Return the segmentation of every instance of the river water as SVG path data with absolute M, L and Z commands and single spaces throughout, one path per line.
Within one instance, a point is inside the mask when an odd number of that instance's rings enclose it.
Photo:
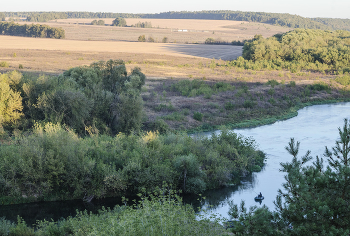
M 274 206 L 273 202 L 276 198 L 278 189 L 282 188 L 282 184 L 284 181 L 284 173 L 279 171 L 281 162 L 286 162 L 291 161 L 291 157 L 285 149 L 291 137 L 301 142 L 299 154 L 301 157 L 309 149 L 313 157 L 323 155 L 326 146 L 333 147 L 338 136 L 338 127 L 342 127 L 344 123 L 344 118 L 350 118 L 350 103 L 339 103 L 337 104 L 318 105 L 304 108 L 299 111 L 297 116 L 288 120 L 277 122 L 273 124 L 254 128 L 234 130 L 234 132 L 247 136 L 253 137 L 261 150 L 267 154 L 266 164 L 260 173 L 255 173 L 243 180 L 240 185 L 228 187 L 216 190 L 207 191 L 202 195 L 206 197 L 200 204 L 197 200 L 191 203 L 196 207 L 202 207 L 202 209 L 206 209 L 211 213 L 224 217 L 228 217 L 229 206 L 227 202 L 232 201 L 238 205 L 243 199 L 248 207 L 261 204 L 254 201 L 254 197 L 261 191 L 265 198 L 262 203 L 273 210 Z M 7 206 L 0 206 L 0 217 L 4 216 L 8 219 L 15 221 L 18 214 L 25 219 L 27 223 L 32 224 L 37 220 L 48 219 L 59 220 L 61 217 L 74 216 L 77 208 L 81 210 L 95 211 L 103 205 L 112 207 L 116 204 L 120 204 L 120 200 L 112 199 L 106 199 L 106 200 L 87 205 L 84 205 L 82 201 L 50 202 L 26 204 Z
M 267 155 L 266 165 L 261 172 L 257 173 L 242 181 L 241 185 L 234 187 L 225 188 L 218 190 L 208 191 L 204 194 L 206 198 L 203 204 L 203 208 L 214 214 L 220 215 L 223 217 L 228 217 L 229 206 L 227 201 L 232 201 L 236 204 L 240 204 L 243 199 L 247 208 L 254 205 L 259 206 L 259 202 L 254 202 L 254 198 L 260 191 L 265 198 L 262 202 L 271 210 L 276 209 L 273 202 L 276 198 L 278 189 L 282 189 L 282 184 L 284 181 L 284 173 L 279 171 L 281 162 L 290 162 L 292 157 L 285 149 L 291 137 L 300 142 L 299 157 L 303 156 L 310 149 L 312 157 L 322 157 L 325 150 L 325 146 L 331 147 L 335 146 L 335 142 L 338 138 L 338 127 L 343 127 L 344 123 L 344 118 L 350 119 L 350 103 L 339 103 L 337 104 L 317 105 L 304 108 L 298 111 L 298 116 L 284 121 L 280 121 L 273 124 L 254 128 L 234 130 L 235 132 L 244 136 L 250 136 L 254 138 L 259 146 L 260 150 L 264 151 Z M 325 164 L 329 163 L 325 160 Z

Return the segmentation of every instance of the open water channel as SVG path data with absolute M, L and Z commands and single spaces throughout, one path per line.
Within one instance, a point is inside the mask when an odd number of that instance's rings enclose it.
M 267 155 L 266 164 L 260 173 L 255 173 L 243 180 L 240 185 L 214 190 L 207 191 L 202 195 L 206 197 L 200 205 L 198 201 L 191 203 L 195 206 L 200 206 L 211 213 L 219 215 L 223 217 L 228 217 L 229 206 L 227 202 L 232 201 L 238 205 L 243 199 L 248 207 L 261 204 L 254 201 L 254 197 L 261 191 L 265 198 L 262 203 L 273 210 L 274 206 L 273 202 L 276 198 L 278 189 L 281 189 L 284 181 L 284 173 L 279 171 L 281 162 L 286 162 L 291 161 L 291 157 L 285 149 L 285 147 L 292 137 L 301 142 L 299 154 L 301 157 L 309 149 L 313 157 L 317 156 L 323 156 L 325 146 L 333 147 L 338 137 L 338 127 L 342 127 L 344 123 L 344 118 L 350 119 L 350 103 L 339 103 L 337 104 L 317 105 L 304 108 L 299 111 L 297 116 L 288 120 L 277 122 L 273 124 L 254 128 L 234 130 L 234 132 L 247 136 L 253 137 L 256 141 L 260 150 L 264 151 Z M 103 206 L 112 207 L 117 204 L 121 204 L 120 199 L 106 199 L 102 201 L 96 201 L 91 204 L 85 204 L 81 201 L 50 202 L 14 205 L 4 206 L 0 206 L 0 217 L 5 216 L 7 219 L 15 221 L 18 214 L 21 216 L 30 224 L 34 224 L 36 220 L 48 219 L 58 220 L 62 217 L 75 216 L 76 209 L 81 210 L 96 211 Z

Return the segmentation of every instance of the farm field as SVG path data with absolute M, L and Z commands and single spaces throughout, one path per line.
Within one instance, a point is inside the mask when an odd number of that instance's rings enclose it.
M 171 44 L 166 43 L 162 44 L 149 43 L 145 42 L 121 42 L 105 41 L 101 42 L 97 41 L 88 41 L 68 40 L 24 37 L 0 36 L 0 48 L 5 49 L 17 49 L 40 50 L 78 51 L 91 52 L 118 52 L 152 54 L 175 56 L 195 57 L 212 58 L 227 60 L 233 60 L 242 54 L 242 46 L 220 45 L 207 45 L 203 44 L 193 45 Z
M 224 68 L 216 69 L 209 69 L 209 64 L 220 62 L 220 60 L 234 60 L 242 54 L 242 46 L 225 45 L 185 44 L 185 42 L 203 42 L 209 37 L 216 39 L 220 36 L 221 40 L 233 41 L 251 38 L 256 34 L 261 34 L 267 37 L 277 33 L 288 31 L 289 28 L 268 25 L 264 24 L 233 21 L 205 20 L 143 19 L 126 19 L 128 25 L 149 21 L 155 28 L 145 28 L 83 25 L 90 24 L 93 19 L 64 19 L 51 22 L 43 22 L 53 27 L 62 27 L 66 32 L 66 39 L 62 40 L 5 36 L 0 36 L 0 61 L 5 61 L 9 63 L 9 68 L 0 68 L 0 70 L 17 69 L 22 65 L 24 71 L 34 71 L 54 73 L 59 73 L 72 67 L 90 64 L 98 60 L 121 59 L 127 62 L 129 68 L 139 66 L 146 75 L 159 78 L 200 78 L 229 80 L 241 76 Z M 168 42 L 179 42 L 177 43 L 165 43 L 135 42 L 139 36 L 144 34 L 148 38 L 151 34 L 156 42 L 168 36 Z M 111 24 L 113 19 L 104 19 L 106 24 Z M 177 32 L 178 28 L 183 30 L 186 26 L 188 32 Z
M 282 27 L 259 23 L 253 23 L 238 21 L 216 20 L 171 19 L 149 19 L 129 18 L 125 19 L 128 26 L 134 25 L 139 22 L 151 22 L 152 28 L 121 27 L 109 26 L 114 19 L 113 18 L 102 19 L 107 26 L 86 25 L 91 23 L 94 19 L 62 19 L 49 22 L 44 22 L 52 27 L 62 27 L 66 32 L 66 39 L 81 40 L 95 40 L 102 41 L 106 40 L 119 41 L 137 41 L 140 35 L 145 35 L 147 39 L 151 37 L 157 42 L 162 42 L 163 38 L 167 37 L 168 42 L 173 43 L 184 43 L 188 44 L 199 43 L 204 43 L 207 38 L 212 38 L 216 40 L 231 43 L 233 40 L 240 41 L 253 38 L 255 34 L 260 34 L 265 37 L 269 37 L 275 34 L 286 32 L 292 30 L 291 28 Z

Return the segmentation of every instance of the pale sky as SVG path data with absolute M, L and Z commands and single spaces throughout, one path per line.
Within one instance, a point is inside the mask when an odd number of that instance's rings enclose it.
M 281 13 L 286 13 L 295 14 L 306 17 L 350 18 L 350 0 L 260 0 L 203 0 L 205 1 L 193 0 L 129 0 L 120 1 L 116 0 L 62 0 L 58 1 L 42 0 L 13 0 L 9 1 L 4 1 L 1 5 L 0 12 L 7 11 L 78 11 L 101 12 L 126 13 L 157 13 L 169 11 L 189 11 L 212 10 L 222 10 L 245 11 Z

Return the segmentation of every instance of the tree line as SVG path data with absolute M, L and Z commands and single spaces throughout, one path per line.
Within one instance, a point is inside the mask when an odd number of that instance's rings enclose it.
M 26 24 L 22 25 L 12 22 L 0 22 L 0 34 L 3 35 L 20 36 L 31 37 L 52 38 L 61 39 L 65 38 L 65 32 L 62 28 L 58 28 L 47 26 L 49 25 L 34 24 L 28 25 Z
M 193 11 L 167 12 L 151 14 L 112 13 L 76 12 L 3 12 L 3 14 L 8 17 L 23 17 L 27 18 L 27 21 L 42 22 L 58 19 L 75 18 L 115 18 L 119 17 L 126 18 L 148 18 L 171 19 L 200 19 L 223 20 L 246 21 L 264 23 L 283 26 L 294 28 L 317 29 L 328 30 L 350 30 L 350 19 L 322 18 L 310 18 L 284 13 L 247 12 L 237 11 L 221 10 L 219 11 Z

